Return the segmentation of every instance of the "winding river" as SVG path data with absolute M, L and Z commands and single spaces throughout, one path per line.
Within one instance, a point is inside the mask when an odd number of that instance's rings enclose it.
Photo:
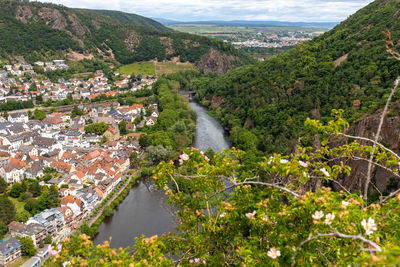
M 111 238 L 110 246 L 114 248 L 125 247 L 133 245 L 135 237 L 158 235 L 169 232 L 175 231 L 176 222 L 173 212 L 173 208 L 166 203 L 166 199 L 164 193 L 155 189 L 155 186 L 148 180 L 140 180 L 138 184 L 131 189 L 128 195 L 115 211 L 113 215 L 102 222 L 99 227 L 99 232 L 94 241 L 95 244 L 99 244 Z M 205 151 L 210 147 L 217 152 L 221 152 L 222 149 L 230 147 L 228 139 L 224 134 L 224 131 L 219 122 L 207 114 L 207 110 L 195 102 L 191 102 L 190 105 L 197 114 L 197 128 L 194 146 L 200 150 Z

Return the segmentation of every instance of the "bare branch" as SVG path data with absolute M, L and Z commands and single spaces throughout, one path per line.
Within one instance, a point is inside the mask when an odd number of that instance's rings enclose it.
M 286 192 L 289 193 L 295 197 L 299 197 L 300 195 L 295 192 L 288 189 L 284 187 L 280 186 L 276 184 L 267 183 L 263 182 L 251 181 L 246 181 L 248 182 L 237 183 L 233 183 L 235 187 L 236 186 L 246 185 L 248 184 L 259 185 L 273 187 Z
M 373 248 L 369 248 L 367 249 L 371 252 L 379 252 L 381 251 L 381 247 L 374 242 L 370 240 L 367 239 L 361 235 L 349 235 L 338 232 L 331 232 L 333 233 L 323 234 L 319 234 L 313 237 L 311 237 L 301 243 L 296 249 L 293 255 L 292 256 L 292 261 L 291 266 L 295 266 L 296 255 L 299 250 L 307 243 L 314 240 L 318 239 L 322 237 L 335 237 L 348 239 L 359 240 Z
M 177 191 L 180 192 L 179 185 L 178 184 L 172 175 L 170 173 L 170 178 L 172 179 L 176 186 L 177 187 Z
M 343 190 L 348 194 L 350 194 L 352 193 L 345 188 L 347 187 L 345 187 L 338 181 L 334 179 L 330 178 L 328 178 L 328 180 L 335 183 Z
M 370 157 L 370 162 L 368 163 L 368 167 L 367 176 L 364 187 L 364 196 L 363 196 L 365 203 L 367 203 L 368 197 L 368 193 L 369 185 L 371 180 L 372 172 L 372 162 L 375 152 L 378 140 L 379 140 L 380 135 L 384 119 L 388 111 L 389 105 L 394 94 L 399 85 L 400 80 L 400 76 L 398 76 L 395 81 L 393 87 L 385 105 L 376 134 L 373 145 Z
M 351 138 L 365 141 L 374 142 L 374 140 L 368 138 L 357 136 L 353 136 L 342 133 L 340 133 L 338 134 L 348 138 Z M 377 145 L 391 154 L 400 160 L 400 156 L 396 153 L 390 149 L 386 147 L 378 142 L 375 144 Z
M 387 196 L 383 197 L 382 199 L 382 196 L 380 202 L 381 206 L 383 204 L 390 199 L 394 197 L 399 193 L 400 193 L 400 188 L 395 191 L 391 193 Z
M 360 157 L 353 157 L 353 160 L 362 161 L 367 161 L 367 162 L 372 164 L 378 167 L 385 169 L 385 170 L 390 172 L 395 176 L 400 179 L 400 175 L 396 173 L 391 169 L 385 166 L 374 161 L 371 162 L 370 160 Z

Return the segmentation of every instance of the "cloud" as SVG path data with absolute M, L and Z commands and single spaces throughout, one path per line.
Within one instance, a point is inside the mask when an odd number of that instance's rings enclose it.
M 301 1 L 297 0 L 193 0 L 135 0 L 137 1 L 125 0 L 102 1 L 94 0 L 44 0 L 46 1 L 64 5 L 69 7 L 118 10 L 154 18 L 165 18 L 183 21 L 204 20 L 267 20 L 290 21 L 339 21 L 343 20 L 347 17 L 373 0 L 305 0 Z

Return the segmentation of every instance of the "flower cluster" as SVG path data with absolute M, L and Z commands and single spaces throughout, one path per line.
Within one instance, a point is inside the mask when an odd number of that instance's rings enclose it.
M 184 161 L 190 160 L 189 159 L 189 155 L 188 155 L 185 153 L 184 153 L 180 155 L 179 160 L 180 165 L 182 165 Z
M 189 263 L 201 263 L 205 265 L 206 265 L 206 261 L 204 259 L 202 260 L 199 258 L 194 258 L 196 259 L 191 259 L 190 258 Z
M 54 256 L 60 253 L 62 249 L 62 245 L 60 243 L 57 247 L 57 250 L 54 249 L 53 246 L 50 246 L 49 249 L 49 254 L 53 256 Z
M 316 211 L 312 216 L 313 220 L 314 218 L 314 223 L 316 223 L 321 219 L 324 217 L 324 213 L 321 211 Z M 330 213 L 325 216 L 324 224 L 327 225 L 331 225 L 333 220 L 334 220 L 335 216 L 334 214 Z

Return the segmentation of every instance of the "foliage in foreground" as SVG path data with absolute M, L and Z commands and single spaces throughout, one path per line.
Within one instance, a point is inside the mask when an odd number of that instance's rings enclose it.
M 177 213 L 179 234 L 172 233 L 159 237 L 137 239 L 132 253 L 128 253 L 129 249 L 110 249 L 107 243 L 96 246 L 85 236 L 74 237 L 70 240 L 64 240 L 63 249 L 52 259 L 51 264 L 75 264 L 107 266 L 111 264 L 128 266 L 139 265 L 213 265 L 284 266 L 292 264 L 298 266 L 323 265 L 343 265 L 369 263 L 373 265 L 391 265 L 399 263 L 400 253 L 400 196 L 394 192 L 373 202 L 356 193 L 350 193 L 345 190 L 336 192 L 327 187 L 321 186 L 314 192 L 306 189 L 318 182 L 324 185 L 330 185 L 340 173 L 348 173 L 352 171 L 339 160 L 337 164 L 327 163 L 331 159 L 358 157 L 368 160 L 373 147 L 353 141 L 336 148 L 329 147 L 328 139 L 331 134 L 339 135 L 348 124 L 341 118 L 342 111 L 334 111 L 335 119 L 326 125 L 308 119 L 306 125 L 319 132 L 322 139 L 322 148 L 299 147 L 299 154 L 287 156 L 277 154 L 260 162 L 252 169 L 241 163 L 246 153 L 235 149 L 228 150 L 210 157 L 195 148 L 181 155 L 179 162 L 163 162 L 155 169 L 153 178 L 158 187 L 165 189 L 170 201 L 180 209 Z M 376 148 L 372 156 L 374 165 L 381 164 L 398 176 L 400 160 L 383 148 Z

